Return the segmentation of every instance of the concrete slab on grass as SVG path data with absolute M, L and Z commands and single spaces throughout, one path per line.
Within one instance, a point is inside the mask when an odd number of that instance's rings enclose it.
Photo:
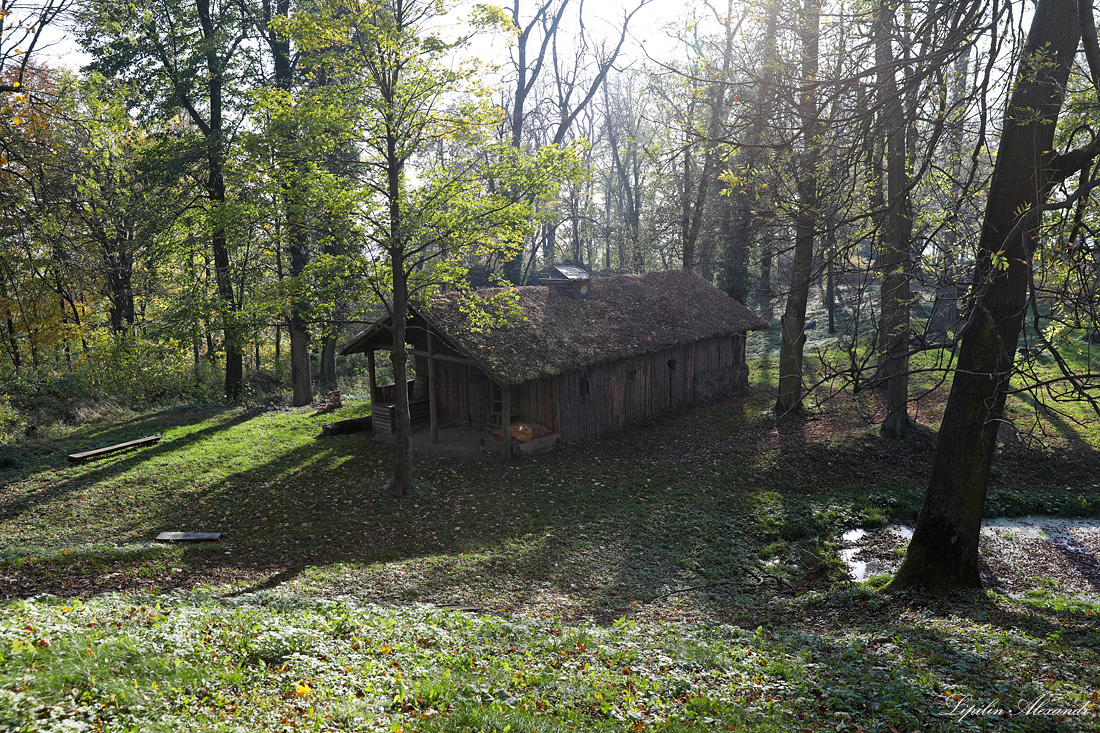
M 191 542 L 216 541 L 220 539 L 222 533 L 184 532 L 161 532 L 155 540 L 163 542 Z

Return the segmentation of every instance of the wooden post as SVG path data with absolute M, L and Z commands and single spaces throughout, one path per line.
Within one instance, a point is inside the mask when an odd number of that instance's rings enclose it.
M 510 429 L 511 399 L 511 391 L 510 387 L 506 386 L 502 388 L 502 404 L 501 408 L 502 436 L 503 459 L 506 463 L 510 460 L 512 436 Z
M 431 441 L 432 445 L 438 442 L 437 386 L 438 366 L 437 361 L 432 354 L 434 347 L 430 329 L 427 334 L 428 358 L 429 373 L 428 378 L 430 418 Z
M 372 415 L 377 401 L 377 387 L 376 368 L 375 351 L 371 349 L 367 351 L 369 382 L 369 391 L 372 410 Z

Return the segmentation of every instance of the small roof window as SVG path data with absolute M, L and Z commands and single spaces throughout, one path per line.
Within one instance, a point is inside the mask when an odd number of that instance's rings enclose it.
M 590 275 L 587 271 L 580 267 L 572 265 L 552 265 L 550 275 L 553 278 L 560 277 L 571 280 L 586 280 L 590 279 Z
M 573 265 L 560 264 L 551 266 L 547 277 L 539 279 L 539 285 L 562 289 L 570 293 L 574 298 L 583 298 L 587 297 L 591 280 L 590 275 L 584 268 Z

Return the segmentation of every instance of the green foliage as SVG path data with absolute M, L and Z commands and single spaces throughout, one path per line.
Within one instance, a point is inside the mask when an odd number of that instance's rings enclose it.
M 288 721 L 317 730 L 520 731 L 694 730 L 699 728 L 772 731 L 829 726 L 939 730 L 982 729 L 988 718 L 952 715 L 960 700 L 976 699 L 1008 711 L 1043 692 L 1085 716 L 1061 720 L 1059 730 L 1087 730 L 1095 711 L 1087 665 L 1066 671 L 1044 688 L 1030 684 L 1029 665 L 1039 660 L 1033 647 L 1061 649 L 1083 664 L 1093 656 L 1080 646 L 1095 605 L 1031 597 L 1016 605 L 978 599 L 950 614 L 878 606 L 877 624 L 863 607 L 879 602 L 858 589 L 804 603 L 800 611 L 822 616 L 845 614 L 845 625 L 822 620 L 808 630 L 777 626 L 616 623 L 606 626 L 549 619 L 448 614 L 424 607 L 392 608 L 265 592 L 230 598 L 204 592 L 178 593 L 169 597 L 105 596 L 83 602 L 48 597 L 9 605 L 0 611 L 0 684 L 0 721 L 24 730 L 59 731 L 78 725 L 123 730 L 222 729 L 283 730 Z M 1029 612 L 1055 615 L 1066 630 L 1042 642 L 1006 620 L 1005 614 Z M 1005 731 L 1049 730 L 1051 716 L 1009 715 L 996 722 Z
M 38 412 L 52 413 L 62 420 L 74 419 L 81 403 L 103 399 L 106 394 L 125 406 L 136 409 L 190 402 L 216 401 L 220 393 L 219 377 L 208 362 L 195 363 L 173 342 L 144 340 L 134 335 L 119 341 L 104 333 L 90 340 L 88 351 L 76 355 L 71 366 L 59 371 L 41 370 L 14 375 L 0 382 L 0 389 L 7 393 L 10 405 L 26 415 Z
M 916 598 L 887 599 L 841 582 L 831 562 L 840 531 L 910 518 L 918 503 L 928 453 L 920 444 L 899 446 L 867 432 L 792 440 L 772 450 L 774 424 L 762 413 L 771 399 L 761 391 L 503 470 L 495 463 L 426 461 L 421 491 L 411 504 L 392 500 L 384 489 L 393 449 L 355 436 L 315 439 L 332 414 L 190 405 L 89 424 L 53 437 L 33 436 L 11 453 L 0 452 L 0 530 L 9 539 L 0 555 L 0 576 L 39 598 L 0 607 L 0 719 L 43 730 L 83 724 L 111 729 L 279 729 L 296 720 L 299 728 L 446 731 L 475 729 L 619 731 L 640 724 L 658 730 L 721 729 L 785 731 L 802 727 L 959 730 L 955 696 L 1012 703 L 1045 692 L 1066 703 L 1085 704 L 1096 687 L 1095 603 L 1068 600 L 1049 587 L 1017 600 L 997 593 L 956 599 L 927 609 Z M 1022 499 L 1062 496 L 1062 512 L 1083 490 L 1064 491 L 1067 460 L 1028 452 L 1023 475 L 1003 477 Z M 156 446 L 78 466 L 66 463 L 64 453 L 154 432 L 164 436 Z M 153 543 L 156 531 L 187 527 L 225 531 L 223 541 L 194 547 Z M 480 615 L 445 613 L 415 602 L 468 603 L 492 610 Z M 1006 730 L 1050 730 L 1048 718 L 997 718 Z M 1062 654 L 1064 672 L 1036 684 L 1033 673 L 1052 654 Z M 369 407 L 353 403 L 339 417 L 366 415 Z M 1079 472 L 1094 475 L 1095 458 L 1086 458 Z M 46 589 L 77 596 L 63 599 L 40 595 Z M 1087 730 L 1089 719 L 1059 723 Z
M 395 277 L 406 283 L 410 296 L 425 301 L 442 289 L 469 289 L 466 273 L 470 264 L 515 256 L 539 222 L 532 201 L 553 194 L 564 180 L 579 175 L 576 149 L 549 147 L 531 158 L 496 139 L 495 129 L 502 119 L 480 83 L 480 66 L 460 55 L 467 37 L 452 42 L 438 38 L 430 23 L 445 10 L 426 1 L 401 4 L 352 5 L 339 11 L 302 11 L 276 24 L 306 55 L 310 75 L 325 81 L 282 97 L 272 123 L 288 119 L 324 133 L 308 136 L 312 156 L 353 146 L 359 153 L 358 165 L 346 167 L 328 189 L 349 218 L 363 223 L 360 233 L 367 245 L 352 256 L 359 278 L 387 302 L 394 292 Z M 500 14 L 483 12 L 475 18 L 474 27 L 496 25 Z
M 0 394 L 0 444 L 10 444 L 21 440 L 28 424 L 12 403 L 11 398 L 8 394 Z

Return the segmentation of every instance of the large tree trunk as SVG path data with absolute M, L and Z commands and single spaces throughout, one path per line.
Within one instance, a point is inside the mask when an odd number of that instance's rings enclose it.
M 888 589 L 920 587 L 937 592 L 980 587 L 978 544 L 988 478 L 1023 319 L 1030 272 L 1030 260 L 1041 219 L 1037 213 L 1050 190 L 1053 140 L 1064 89 L 1080 38 L 1074 0 L 1039 0 L 1006 116 L 987 205 L 975 271 L 976 298 L 962 338 L 957 368 L 939 436 L 929 484 L 915 532 L 902 565 Z
M 243 355 L 240 329 L 236 321 L 236 315 L 239 310 L 234 292 L 230 270 L 229 255 L 225 227 L 219 223 L 215 227 L 212 237 L 212 247 L 218 293 L 225 309 L 222 315 L 222 327 L 224 338 L 224 349 L 226 354 L 225 375 L 225 394 L 228 399 L 233 400 L 239 398 L 243 382 Z M 220 221 L 225 202 L 225 189 L 219 161 L 216 168 L 212 159 L 211 166 L 211 174 L 210 197 L 220 211 L 216 215 Z
M 396 497 L 407 497 L 413 493 L 411 424 L 407 374 L 406 325 L 408 309 L 408 295 L 404 261 L 400 252 L 395 252 L 391 255 L 393 266 L 393 295 L 392 322 L 393 348 L 391 355 L 395 386 L 396 445 L 394 475 L 390 489 Z
M 309 347 L 311 336 L 307 323 L 309 305 L 306 293 L 296 286 L 291 300 L 288 327 L 290 346 L 292 405 L 297 407 L 311 404 L 313 397 L 313 388 Z M 301 278 L 309 261 L 305 203 L 299 188 L 296 184 L 300 174 L 297 161 L 280 157 L 277 164 L 283 169 L 281 195 L 286 217 L 290 274 L 291 278 Z M 271 25 L 275 17 L 288 18 L 290 13 L 290 0 L 276 0 L 273 7 L 270 0 L 263 2 L 263 14 L 267 27 L 267 44 L 272 57 L 274 82 L 279 89 L 290 91 L 293 79 L 289 39 L 279 34 Z
M 121 220 L 113 228 L 100 230 L 103 262 L 108 286 L 109 314 L 112 333 L 115 337 L 125 336 L 135 323 L 135 312 L 132 282 L 133 277 L 134 243 L 133 229 L 126 220 Z
M 890 0 L 880 0 L 875 28 L 876 40 L 876 63 L 879 67 L 878 90 L 880 96 L 879 114 L 886 137 L 887 204 L 882 237 L 880 310 L 881 318 L 881 369 L 887 413 L 881 429 L 884 435 L 891 438 L 907 438 L 910 433 L 910 423 L 907 412 L 908 398 L 908 355 L 910 292 L 910 243 L 912 226 L 909 209 L 906 133 L 906 124 L 896 81 L 891 35 L 894 24 L 894 9 Z
M 224 221 L 226 193 L 223 171 L 224 163 L 224 135 L 222 127 L 223 85 L 222 64 L 216 52 L 216 30 L 210 12 L 210 0 L 197 0 L 197 8 L 205 45 L 209 92 L 209 124 L 204 131 L 207 148 L 208 176 L 206 185 L 207 195 L 214 208 L 214 225 L 211 242 L 217 288 L 223 306 L 222 323 L 226 356 L 225 373 L 225 395 L 232 401 L 240 396 L 243 383 L 243 355 L 240 328 L 236 317 L 240 307 L 235 295 L 230 267 L 228 243 Z
M 313 391 L 309 347 L 310 335 L 306 321 L 308 304 L 305 293 L 296 284 L 292 298 L 288 326 L 290 346 L 291 381 L 293 391 L 292 406 L 304 406 L 312 403 Z M 300 277 L 304 272 L 308 261 L 307 246 L 300 208 L 293 199 L 293 195 L 288 193 L 285 197 L 288 207 L 288 232 L 291 239 L 289 250 L 290 274 L 292 278 Z M 298 213 L 290 214 L 297 209 Z
M 11 309 L 6 310 L 5 318 L 6 334 L 8 343 L 9 353 L 15 372 L 19 373 L 22 364 L 22 360 L 18 341 L 16 333 L 16 329 Z M 9 298 L 7 287 L 4 278 L 0 277 L 0 299 L 5 300 Z
M 817 219 L 817 186 L 816 171 L 819 154 L 817 137 L 819 125 L 815 85 L 806 83 L 803 89 L 799 107 L 804 145 L 800 163 L 799 198 L 798 209 L 795 215 L 795 244 L 790 287 L 786 307 L 781 320 L 781 343 L 779 369 L 779 386 L 775 412 L 781 415 L 801 410 L 803 395 L 803 349 L 806 338 L 804 328 L 813 259 L 814 238 Z M 800 20 L 802 40 L 802 78 L 808 83 L 817 80 L 820 19 L 820 0 L 806 0 Z
M 389 259 L 392 272 L 392 337 L 393 347 L 391 355 L 395 386 L 395 400 L 396 444 L 394 474 L 390 489 L 397 498 L 409 497 L 413 492 L 411 420 L 408 390 L 406 332 L 409 300 L 406 249 L 407 244 L 401 208 L 401 183 L 404 161 L 398 150 L 398 136 L 394 127 L 393 112 L 387 112 L 386 126 L 387 134 L 386 162 L 387 170 L 387 196 L 389 227 Z M 395 109 L 400 101 L 393 96 L 399 84 L 400 68 L 391 71 L 390 96 L 384 100 L 389 111 Z
M 318 383 L 324 392 L 338 389 L 335 358 L 338 342 L 336 334 L 326 334 L 321 339 L 321 353 L 318 378 Z
M 109 292 L 109 312 L 112 334 L 117 337 L 125 335 L 134 324 L 135 315 L 132 282 L 132 259 L 124 249 L 130 245 L 119 236 L 114 243 L 117 249 L 115 254 L 107 254 L 106 258 Z

